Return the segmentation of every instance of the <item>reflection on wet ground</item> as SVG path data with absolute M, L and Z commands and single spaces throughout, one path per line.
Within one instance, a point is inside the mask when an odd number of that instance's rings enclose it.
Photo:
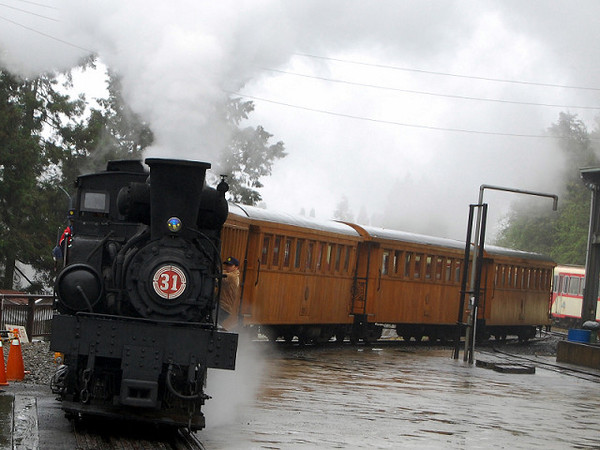
M 12 417 L 14 398 L 9 395 L 0 395 L 0 449 L 9 449 L 12 445 L 11 432 L 12 434 Z
M 535 374 L 505 374 L 467 364 L 451 358 L 451 350 L 426 350 L 409 351 L 400 347 L 348 347 L 329 348 L 280 348 L 246 358 L 240 355 L 238 372 L 222 379 L 235 399 L 216 393 L 205 409 L 208 427 L 198 435 L 207 449 L 292 448 L 448 448 L 486 449 L 491 448 L 600 448 L 600 383 L 573 377 L 537 366 Z M 230 409 L 219 413 L 210 409 L 220 401 L 228 401 Z M 237 395 L 246 385 L 252 396 Z M 554 358 L 543 358 L 543 362 L 553 362 Z

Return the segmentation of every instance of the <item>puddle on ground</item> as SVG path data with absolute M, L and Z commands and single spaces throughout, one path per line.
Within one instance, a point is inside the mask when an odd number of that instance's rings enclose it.
M 263 350 L 250 349 L 246 346 L 239 355 L 237 372 L 212 371 L 209 377 L 208 393 L 213 396 L 205 408 L 207 428 L 197 435 L 208 449 L 380 448 L 457 448 L 480 449 L 495 448 L 528 449 L 541 446 L 549 449 L 580 448 L 600 448 L 600 387 L 597 382 L 576 378 L 538 366 L 535 374 L 508 374 L 474 366 L 451 358 L 451 351 L 427 351 L 409 352 L 397 347 L 374 348 L 350 347 Z

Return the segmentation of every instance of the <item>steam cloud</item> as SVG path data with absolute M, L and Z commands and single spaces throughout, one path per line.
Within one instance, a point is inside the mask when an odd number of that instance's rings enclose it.
M 29 76 L 49 69 L 66 69 L 91 52 L 123 77 L 123 94 L 134 110 L 152 125 L 157 142 L 147 155 L 215 161 L 225 138 L 221 124 L 214 120 L 216 107 L 231 91 L 323 111 L 375 119 L 360 121 L 258 101 L 249 125 L 259 124 L 285 142 L 289 156 L 275 165 L 273 176 L 265 180 L 263 196 L 270 208 L 296 213 L 315 209 L 318 217 L 331 217 L 337 203 L 345 195 L 354 213 L 362 209 L 387 226 L 463 239 L 469 203 L 474 203 L 481 183 L 554 193 L 559 185 L 561 156 L 551 140 L 442 131 L 377 123 L 383 121 L 446 128 L 541 135 L 563 109 L 454 99 L 338 84 L 264 70 L 276 69 L 367 84 L 468 97 L 511 99 L 562 105 L 597 105 L 597 92 L 511 84 L 363 66 L 302 56 L 307 54 L 392 66 L 504 79 L 541 81 L 561 85 L 594 86 L 598 79 L 593 45 L 600 37 L 594 18 L 600 14 L 599 2 L 584 0 L 567 10 L 563 1 L 464 1 L 427 5 L 418 2 L 378 1 L 376 9 L 370 2 L 347 0 L 286 2 L 272 0 L 250 1 L 190 2 L 121 1 L 85 2 L 61 0 L 46 8 L 38 4 L 14 4 L 19 9 L 3 9 L 0 30 L 0 66 Z M 513 198 L 485 194 L 490 204 L 489 224 L 497 223 L 508 209 Z M 574 109 L 591 125 L 598 111 Z

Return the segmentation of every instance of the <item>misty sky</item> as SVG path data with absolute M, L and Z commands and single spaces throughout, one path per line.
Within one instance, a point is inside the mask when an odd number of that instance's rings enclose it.
M 344 195 L 356 216 L 362 208 L 376 223 L 415 232 L 464 239 L 469 203 L 476 203 L 481 183 L 558 194 L 562 162 L 554 140 L 542 137 L 561 111 L 576 113 L 592 129 L 600 108 L 599 33 L 600 2 L 592 0 L 538 1 L 361 1 L 343 0 L 182 2 L 126 1 L 78 2 L 41 0 L 34 2 L 6 0 L 0 8 L 0 65 L 13 72 L 31 75 L 47 70 L 68 68 L 91 52 L 123 76 L 124 94 L 134 109 L 152 124 L 157 143 L 146 155 L 215 161 L 222 135 L 219 124 L 211 121 L 214 104 L 232 92 L 256 103 L 249 125 L 261 125 L 285 144 L 289 156 L 277 163 L 262 192 L 268 208 L 294 213 L 314 209 L 318 217 L 329 218 Z M 485 194 L 492 226 L 504 216 L 517 195 L 490 191 Z M 539 203 L 551 209 L 551 200 L 538 198 Z

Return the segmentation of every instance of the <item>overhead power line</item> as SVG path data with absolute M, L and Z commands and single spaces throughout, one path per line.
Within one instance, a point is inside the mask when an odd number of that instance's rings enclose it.
M 88 53 L 95 53 L 91 50 L 56 37 L 27 26 L 7 18 L 0 15 L 0 19 L 4 20 L 15 25 L 23 28 L 35 33 L 56 41 L 64 44 L 84 51 Z
M 340 62 L 350 64 L 374 67 L 383 68 L 393 70 L 421 73 L 443 76 L 472 79 L 479 80 L 506 83 L 537 86 L 570 89 L 596 91 L 600 91 L 599 87 L 593 87 L 566 85 L 538 82 L 518 80 L 515 80 L 477 76 L 459 74 L 439 71 L 432 71 L 420 69 L 403 67 L 349 60 L 301 53 L 295 53 L 295 55 L 305 57 Z
M 302 110 L 340 117 L 371 122 L 404 127 L 440 131 L 495 136 L 500 136 L 526 138 L 557 139 L 563 139 L 563 137 L 550 135 L 518 133 L 512 133 L 485 131 L 446 127 L 442 127 L 423 125 L 377 119 L 317 109 L 263 98 L 255 96 L 247 95 L 236 92 L 224 91 L 228 94 L 257 101 L 279 105 Z
M 59 10 L 59 8 L 54 6 L 42 4 L 42 3 L 35 2 L 26 0 L 15 0 L 20 2 L 30 4 L 41 7 L 50 9 Z
M 323 77 L 298 73 L 276 69 L 268 68 L 262 68 L 262 70 L 295 76 L 314 79 L 341 84 L 385 90 L 415 94 L 465 100 L 491 102 L 520 105 L 550 107 L 575 109 L 596 110 L 600 110 L 600 106 L 584 106 L 566 105 L 543 103 L 505 100 L 501 99 L 486 98 L 436 93 L 425 91 L 412 90 L 371 84 L 367 83 L 361 83 Z
M 57 19 L 53 18 L 43 15 L 35 13 L 30 11 L 15 7 L 2 3 L 0 3 L 0 7 L 1 6 L 27 14 L 42 18 L 56 22 L 61 22 Z

